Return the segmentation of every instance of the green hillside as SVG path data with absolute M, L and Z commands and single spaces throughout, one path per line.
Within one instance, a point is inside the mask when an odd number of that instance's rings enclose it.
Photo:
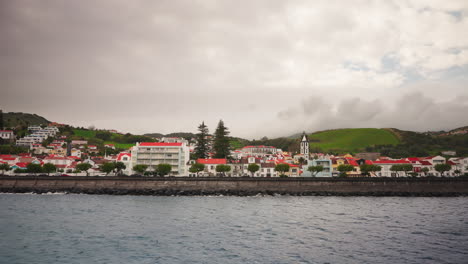
M 370 146 L 381 145 L 395 145 L 400 143 L 400 141 L 396 135 L 388 130 L 384 129 L 368 128 L 358 128 L 354 129 L 344 129 L 323 131 L 314 133 L 308 136 L 312 150 L 317 149 L 326 152 L 338 152 L 342 153 L 349 152 L 355 152 L 360 151 Z
M 69 135 L 71 139 L 83 139 L 88 140 L 89 144 L 97 145 L 101 149 L 104 144 L 114 144 L 116 148 L 121 149 L 127 149 L 135 145 L 136 142 L 144 142 L 148 141 L 151 142 L 155 140 L 152 137 L 136 135 L 128 134 L 124 134 L 124 135 L 101 130 L 91 130 L 74 128 L 62 134 Z
M 8 128 L 15 128 L 19 126 L 23 126 L 26 127 L 30 125 L 46 125 L 50 123 L 50 121 L 49 121 L 43 117 L 36 114 L 32 114 L 19 112 L 10 112 L 8 113 L 3 113 L 4 126 Z

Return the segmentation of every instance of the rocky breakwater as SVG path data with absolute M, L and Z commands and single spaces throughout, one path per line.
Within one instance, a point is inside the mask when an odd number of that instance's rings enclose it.
M 268 195 L 329 196 L 333 195 L 340 196 L 468 196 L 468 178 L 196 178 L 180 177 L 158 178 L 108 177 L 39 177 L 29 176 L 23 177 L 1 176 L 0 181 L 0 192 L 7 193 L 38 193 L 59 192 L 93 194 L 138 195 L 225 195 L 248 196 L 261 194 Z

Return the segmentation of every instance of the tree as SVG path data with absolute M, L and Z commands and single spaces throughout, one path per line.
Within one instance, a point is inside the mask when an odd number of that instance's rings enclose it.
M 453 171 L 455 172 L 454 173 L 458 176 L 460 176 L 461 172 L 461 170 L 457 169 Z
M 122 171 L 122 170 L 126 169 L 126 165 L 122 162 L 117 162 L 115 163 L 116 175 L 118 175 L 116 174 L 120 175 Z
M 29 163 L 28 165 L 27 163 L 27 167 L 26 172 L 30 173 L 34 173 L 34 174 L 42 172 L 42 168 L 40 164 Z
M 143 173 L 147 170 L 148 166 L 143 164 L 138 164 L 134 166 L 133 169 L 135 171 L 140 174 L 145 174 Z
M 305 164 L 306 161 L 304 157 L 300 157 L 298 160 L 299 164 Z
M 421 169 L 421 172 L 424 173 L 424 176 L 427 176 L 428 171 L 429 173 L 429 168 L 425 167 Z
M 194 164 L 189 168 L 189 172 L 194 173 L 196 173 L 198 178 L 198 175 L 199 177 L 198 173 L 204 170 L 205 169 L 205 165 L 200 163 L 196 163 Z
M 401 165 L 401 169 L 405 174 L 405 176 L 409 175 L 407 173 L 411 171 L 413 171 L 413 165 L 411 164 L 403 164 Z
M 51 174 L 49 173 L 56 172 L 57 168 L 54 164 L 49 163 L 45 163 L 42 168 L 43 171 L 49 175 Z
M 260 168 L 260 166 L 258 164 L 252 163 L 248 165 L 247 170 L 252 173 L 252 177 L 254 177 L 255 172 L 257 172 Z
M 115 168 L 115 164 L 112 162 L 107 162 L 109 163 L 104 163 L 99 167 L 102 172 L 106 173 L 106 177 L 110 172 L 114 171 Z
M 10 170 L 12 168 L 8 165 L 10 164 L 5 163 L 1 163 L 3 164 L 0 164 L 0 170 L 2 170 L 2 174 L 6 173 L 5 172 Z
M 101 139 L 105 141 L 109 141 L 111 139 L 112 135 L 110 132 L 106 131 L 97 131 L 95 135 L 95 137 Z
M 371 176 L 371 174 L 372 172 L 381 171 L 381 166 L 370 164 L 362 164 L 360 167 L 361 174 L 365 176 Z
M 316 177 L 317 174 L 323 171 L 324 167 L 323 169 L 323 166 L 319 166 L 321 165 L 317 166 L 310 166 L 308 167 L 308 171 L 312 173 L 313 177 Z
M 199 132 L 196 136 L 196 145 L 194 151 L 196 158 L 200 158 L 204 159 L 208 157 L 209 147 L 208 137 L 209 135 L 209 131 L 206 125 L 205 125 L 203 121 L 202 123 L 198 128 Z
M 346 164 L 342 164 L 337 167 L 337 170 L 340 171 L 340 175 L 341 177 L 345 177 L 347 176 L 347 172 L 353 171 L 354 170 L 354 166 L 352 165 Z
M 281 164 L 279 164 L 275 166 L 275 171 L 276 171 L 280 173 L 280 177 L 282 177 L 286 176 L 285 173 L 285 172 L 289 171 L 290 166 L 288 165 L 290 164 L 283 163 Z
M 158 164 L 156 170 L 159 175 L 163 177 L 171 172 L 172 168 L 173 167 L 169 164 Z
M 398 173 L 399 171 L 402 171 L 401 165 L 399 164 L 395 164 L 390 167 L 390 171 L 391 171 Z M 398 174 L 396 175 L 400 176 Z
M 435 170 L 441 174 L 441 176 L 444 176 L 444 172 L 452 170 L 451 169 L 451 165 L 449 164 L 436 164 L 434 167 Z
M 214 141 L 213 148 L 215 155 L 214 153 L 214 158 L 229 158 L 230 154 L 230 149 L 229 136 L 228 138 L 229 133 L 228 129 L 224 125 L 224 121 L 220 120 L 214 135 Z
M 87 163 L 81 163 L 76 165 L 76 170 L 83 171 L 85 171 L 87 177 L 88 175 L 89 177 L 89 173 L 88 171 L 92 166 L 91 164 Z
M 216 166 L 216 172 L 221 173 L 222 173 L 223 176 L 225 176 L 225 173 L 230 171 L 231 169 L 232 168 L 228 165 L 224 164 L 220 164 Z

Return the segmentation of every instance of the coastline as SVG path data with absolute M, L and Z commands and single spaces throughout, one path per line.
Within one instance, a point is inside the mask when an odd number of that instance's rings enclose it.
M 201 196 L 212 195 L 235 196 L 278 195 L 305 196 L 377 196 L 426 197 L 445 197 L 468 196 L 468 178 L 214 178 L 171 177 L 163 178 L 102 177 L 70 177 L 0 176 L 0 193 L 35 193 L 39 194 L 60 192 L 67 193 L 105 195 L 142 195 L 165 196 Z

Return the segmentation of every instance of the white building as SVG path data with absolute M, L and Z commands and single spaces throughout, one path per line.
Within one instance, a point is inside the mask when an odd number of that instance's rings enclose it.
M 309 158 L 309 144 L 307 134 L 306 136 L 305 131 L 302 136 L 302 138 L 300 144 L 300 154 L 302 154 L 307 161 Z
M 14 137 L 14 132 L 10 130 L 0 130 L 0 138 L 2 138 L 4 140 L 12 140 L 16 137 Z
M 241 155 L 242 157 L 253 156 L 261 156 L 274 155 L 277 153 L 277 149 L 275 147 L 271 146 L 266 146 L 261 145 L 257 146 L 246 146 L 239 150 L 243 153 Z
M 184 143 L 172 143 L 150 142 L 143 142 L 141 143 L 137 143 L 135 147 L 133 147 L 131 152 L 132 160 L 131 167 L 132 167 L 138 164 L 148 165 L 150 170 L 154 170 L 158 164 L 170 164 L 172 167 L 171 175 L 178 176 L 188 176 L 188 169 L 187 164 L 189 160 L 189 147 Z

